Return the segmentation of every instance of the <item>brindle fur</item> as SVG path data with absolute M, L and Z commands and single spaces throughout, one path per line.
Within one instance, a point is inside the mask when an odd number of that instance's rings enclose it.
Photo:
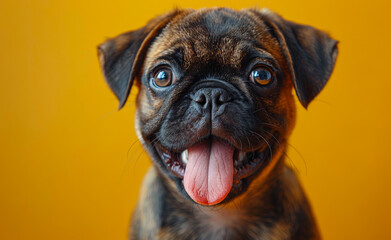
M 133 215 L 129 239 L 321 239 L 307 199 L 293 171 L 285 165 L 284 157 L 288 138 L 295 124 L 295 106 L 292 91 L 293 87 L 302 105 L 306 107 L 325 85 L 332 71 L 337 55 L 336 41 L 323 32 L 308 26 L 292 23 L 267 10 L 250 9 L 239 11 L 223 8 L 195 10 L 176 10 L 153 20 L 141 29 L 121 35 L 99 46 L 99 58 L 107 82 L 120 101 L 120 107 L 124 106 L 134 80 L 139 89 L 137 100 L 136 129 L 139 138 L 155 163 L 145 178 L 137 207 Z M 194 124 L 200 119 L 186 111 L 190 105 L 188 97 L 198 80 L 218 79 L 233 85 L 231 93 L 237 97 L 221 122 L 249 132 L 246 136 L 236 131 L 219 130 L 218 134 L 247 151 L 272 145 L 272 157 L 255 175 L 243 180 L 222 203 L 214 206 L 203 206 L 193 202 L 184 191 L 182 181 L 168 172 L 152 144 L 158 142 L 172 149 L 180 149 L 196 141 L 198 137 L 203 135 L 204 127 Z M 247 80 L 246 69 L 255 51 L 257 58 L 275 67 L 278 81 L 272 90 L 256 90 Z M 149 77 L 155 66 L 163 61 L 172 64 L 181 77 L 169 92 L 156 92 L 149 87 Z

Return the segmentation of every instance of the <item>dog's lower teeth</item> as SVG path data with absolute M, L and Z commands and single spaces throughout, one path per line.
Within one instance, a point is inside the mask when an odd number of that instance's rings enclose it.
M 186 150 L 181 153 L 181 158 L 184 163 L 187 164 L 188 160 L 188 150 Z

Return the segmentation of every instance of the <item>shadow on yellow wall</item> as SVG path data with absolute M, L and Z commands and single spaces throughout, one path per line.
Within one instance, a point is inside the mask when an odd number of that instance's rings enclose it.
M 105 84 L 99 69 L 95 47 L 109 37 L 142 26 L 147 20 L 176 6 L 194 8 L 220 6 L 239 8 L 257 6 L 270 8 L 291 20 L 312 25 L 327 31 L 339 41 L 340 55 L 330 82 L 306 112 L 299 106 L 298 123 L 292 137 L 288 162 L 296 168 L 312 203 L 325 239 L 390 239 L 391 207 L 390 175 L 391 163 L 391 123 L 390 103 L 391 75 L 389 58 L 391 54 L 390 4 L 385 1 L 288 1 L 196 1 L 156 1 L 148 0 L 136 2 L 115 0 L 109 1 L 1 1 L 0 76 L 0 239 L 125 239 L 131 211 L 137 199 L 138 190 L 142 177 L 150 164 L 133 131 L 134 90 L 124 110 L 116 111 L 117 101 Z

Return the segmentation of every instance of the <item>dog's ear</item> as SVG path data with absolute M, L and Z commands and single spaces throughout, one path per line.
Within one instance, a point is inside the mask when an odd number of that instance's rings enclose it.
M 177 9 L 176 11 L 163 15 L 154 19 L 147 23 L 147 25 L 137 30 L 125 33 L 113 38 L 98 46 L 98 55 L 100 64 L 107 84 L 119 100 L 119 110 L 123 107 L 127 99 L 134 80 L 139 74 L 144 62 L 145 56 L 149 47 L 155 38 L 160 34 L 162 30 L 179 12 Z
M 266 9 L 260 11 L 263 19 L 270 29 L 279 40 L 283 48 L 289 65 L 291 76 L 297 96 L 303 106 L 307 108 L 308 104 L 313 100 L 324 87 L 330 76 L 334 67 L 338 52 L 337 45 L 337 41 L 331 38 L 324 32 L 310 26 L 302 25 L 285 20 L 278 15 Z

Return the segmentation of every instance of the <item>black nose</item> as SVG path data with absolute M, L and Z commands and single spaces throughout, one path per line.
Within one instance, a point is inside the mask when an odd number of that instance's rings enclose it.
M 207 113 L 211 114 L 213 118 L 223 113 L 226 105 L 232 98 L 228 92 L 224 89 L 220 88 L 199 88 L 191 97 L 193 101 L 193 104 L 198 112 L 203 114 Z

